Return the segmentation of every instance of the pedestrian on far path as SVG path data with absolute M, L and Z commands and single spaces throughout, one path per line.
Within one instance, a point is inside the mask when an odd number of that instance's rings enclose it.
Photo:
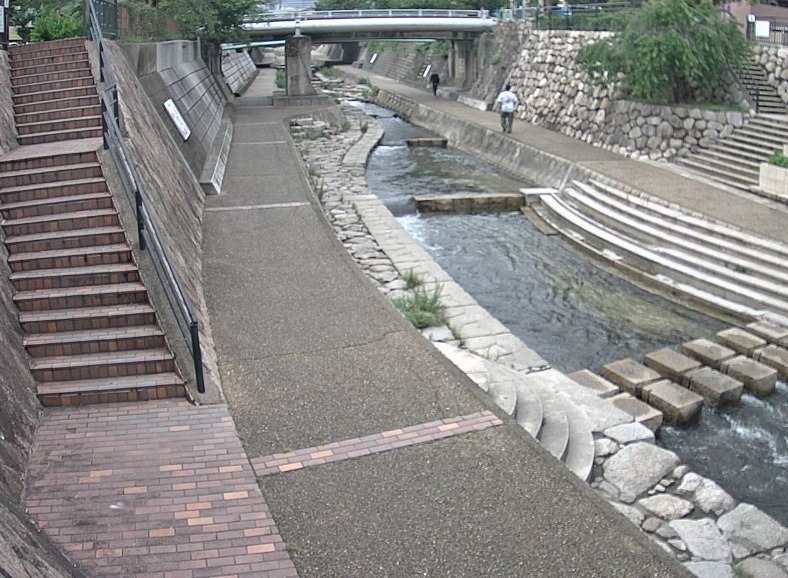
M 437 97 L 437 93 L 438 87 L 440 81 L 439 76 L 437 73 L 433 73 L 430 77 L 430 83 L 432 87 L 433 94 L 436 98 Z
M 515 109 L 519 101 L 517 95 L 511 91 L 511 85 L 507 84 L 504 90 L 500 93 L 496 99 L 496 104 L 500 106 L 501 124 L 503 132 L 511 134 Z

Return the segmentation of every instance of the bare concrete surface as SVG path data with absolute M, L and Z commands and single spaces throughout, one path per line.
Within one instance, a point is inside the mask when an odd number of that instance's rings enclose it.
M 238 113 L 223 195 L 206 199 L 203 242 L 205 290 L 217 346 L 224 391 L 249 458 L 373 436 L 447 418 L 497 408 L 393 309 L 356 267 L 328 225 L 309 186 L 295 147 L 276 124 L 314 109 L 260 107 L 263 95 L 237 101 Z M 509 419 L 504 425 L 485 432 L 474 431 L 383 453 L 261 477 L 262 490 L 301 577 L 437 576 L 471 577 L 492 576 L 688 576 L 685 570 L 550 456 Z

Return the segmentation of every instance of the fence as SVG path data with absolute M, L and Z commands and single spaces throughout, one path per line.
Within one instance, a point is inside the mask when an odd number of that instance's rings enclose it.
M 199 325 L 191 302 L 176 271 L 173 267 L 171 257 L 165 245 L 155 220 L 148 206 L 143 184 L 133 159 L 124 141 L 119 124 L 119 105 L 116 75 L 107 57 L 101 21 L 96 10 L 98 4 L 106 0 L 89 0 L 91 38 L 98 46 L 102 87 L 100 91 L 104 145 L 105 150 L 109 150 L 118 171 L 124 191 L 136 217 L 139 248 L 148 252 L 180 331 L 192 355 L 198 392 L 204 393 L 205 389 L 199 335 Z

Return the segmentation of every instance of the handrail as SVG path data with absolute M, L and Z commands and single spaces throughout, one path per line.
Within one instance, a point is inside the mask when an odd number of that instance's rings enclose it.
M 100 76 L 103 87 L 100 92 L 104 149 L 110 151 L 117 169 L 124 191 L 136 217 L 140 250 L 147 250 L 168 302 L 175 316 L 178 327 L 192 355 L 198 392 L 205 393 L 203 368 L 199 336 L 199 323 L 192 304 L 172 263 L 171 255 L 164 243 L 154 216 L 149 207 L 143 184 L 132 156 L 125 143 L 119 124 L 119 103 L 116 76 L 111 64 L 106 57 L 106 47 L 100 22 L 97 16 L 93 0 L 89 0 L 91 39 L 98 43 L 100 66 Z
M 372 18 L 419 18 L 423 17 L 440 18 L 455 18 L 462 17 L 489 18 L 489 13 L 485 10 L 421 9 L 372 9 L 368 10 L 339 10 L 317 11 L 280 11 L 261 14 L 245 19 L 244 23 L 300 20 L 298 21 L 335 19 Z

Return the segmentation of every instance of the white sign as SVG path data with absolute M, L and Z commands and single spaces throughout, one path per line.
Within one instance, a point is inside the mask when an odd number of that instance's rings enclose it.
M 4 14 L 5 7 L 1 6 L 0 7 L 0 33 L 5 33 L 4 27 L 5 23 L 5 12 Z
M 749 14 L 747 17 L 747 21 L 751 23 L 755 22 L 756 18 L 754 14 Z
M 169 99 L 163 103 L 164 107 L 176 128 L 181 135 L 184 141 L 188 139 L 191 133 L 190 129 L 181 115 L 172 99 Z
M 770 22 L 767 20 L 756 20 L 755 25 L 755 36 L 761 38 L 770 38 Z
M 9 8 L 9 0 L 4 0 L 4 6 L 5 8 Z

